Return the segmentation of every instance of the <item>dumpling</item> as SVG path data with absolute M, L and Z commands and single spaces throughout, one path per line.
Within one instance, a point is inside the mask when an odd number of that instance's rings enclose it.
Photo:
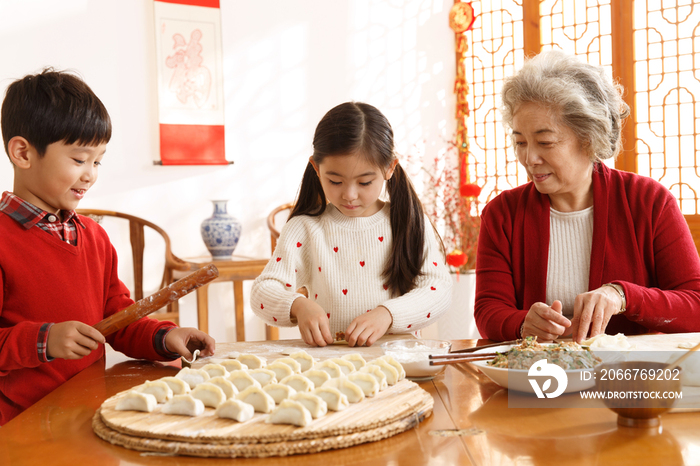
M 304 372 L 312 368 L 314 364 L 314 360 L 313 357 L 303 350 L 292 353 L 288 356 L 300 364 L 300 371 Z
M 209 380 L 207 383 L 213 384 L 219 387 L 223 392 L 226 397 L 226 399 L 230 399 L 238 393 L 238 390 L 234 384 L 229 380 L 222 376 L 218 376 L 220 377 L 215 377 Z
M 137 391 L 131 390 L 119 399 L 115 407 L 116 410 L 123 410 L 127 411 L 129 410 L 147 412 L 152 412 L 157 405 L 157 401 L 154 395 Z
M 314 385 L 314 387 L 318 387 L 322 386 L 325 382 L 331 378 L 330 374 L 326 371 L 318 369 L 311 369 L 301 374 L 308 378 Z
M 230 360 L 225 360 L 220 362 L 219 364 L 225 368 L 228 372 L 232 372 L 236 370 L 247 370 L 248 366 L 235 359 L 228 359 Z
M 205 383 L 199 384 L 191 391 L 191 396 L 202 401 L 205 406 L 216 408 L 226 400 L 226 396 L 221 388 L 217 385 L 206 382 Z
M 340 367 L 343 374 L 343 375 L 347 375 L 355 371 L 355 365 L 351 362 L 347 360 L 340 358 L 333 358 L 329 360 L 334 362 Z
M 279 383 L 273 383 L 265 386 L 263 390 L 274 399 L 275 403 L 279 404 L 281 401 L 286 399 L 296 393 L 296 390 L 290 386 Z
M 349 406 L 349 402 L 346 396 L 337 389 L 330 387 L 321 387 L 315 389 L 313 393 L 318 396 L 322 399 L 327 403 L 327 408 L 336 411 L 340 411 L 347 408 Z
M 384 373 L 386 377 L 387 385 L 391 386 L 397 383 L 399 379 L 399 374 L 395 367 L 393 367 L 390 363 L 383 359 L 376 359 L 368 363 L 368 365 L 375 365 L 379 367 Z
M 235 420 L 239 422 L 244 422 L 251 419 L 254 414 L 254 406 L 237 399 L 229 399 L 222 403 L 216 410 L 216 415 L 221 418 L 226 418 Z
M 278 380 L 274 371 L 267 368 L 261 368 L 259 369 L 255 369 L 248 371 L 251 376 L 260 383 L 262 387 L 270 383 L 276 383 Z
M 397 381 L 403 380 L 406 376 L 405 370 L 404 369 L 402 365 L 392 356 L 388 354 L 378 358 L 386 361 L 390 364 L 397 370 L 398 374 L 398 379 Z
M 244 353 L 239 355 L 236 359 L 243 364 L 244 364 L 250 369 L 256 369 L 261 368 L 266 366 L 266 359 L 253 354 Z
M 353 383 L 360 387 L 363 392 L 365 396 L 370 397 L 375 396 L 379 391 L 379 384 L 374 376 L 368 373 L 362 372 L 354 372 L 348 376 L 348 380 Z
M 207 381 L 211 378 L 207 372 L 201 370 L 188 368 L 182 368 L 175 377 L 179 378 L 184 381 L 189 385 L 192 390 L 194 388 L 199 384 Z
M 379 384 L 379 391 L 385 390 L 388 386 L 387 382 L 387 378 L 385 374 L 380 367 L 376 365 L 372 365 L 368 364 L 359 370 L 358 372 L 365 373 L 369 374 L 375 378 Z
M 240 400 L 253 406 L 256 412 L 269 413 L 275 408 L 275 400 L 259 386 L 250 386 L 237 395 L 236 399 Z
M 280 404 L 267 418 L 265 422 L 267 423 L 280 424 L 288 424 L 303 427 L 311 423 L 312 420 L 311 415 L 307 409 L 300 403 L 292 400 L 283 400 Z
M 340 378 L 335 378 L 328 381 L 323 384 L 322 388 L 329 387 L 337 389 L 346 396 L 350 403 L 356 403 L 362 401 L 365 397 L 363 390 L 357 385 L 349 380 L 345 377 L 338 377 Z
M 315 388 L 315 384 L 305 376 L 300 374 L 293 374 L 286 377 L 279 382 L 282 384 L 288 385 L 298 392 L 310 392 Z
M 341 359 L 351 362 L 354 366 L 356 371 L 357 370 L 358 370 L 366 365 L 366 362 L 364 358 L 358 353 L 350 353 L 352 354 L 347 354 L 341 357 Z
M 224 355 L 220 356 L 223 358 L 233 359 L 237 359 L 241 354 L 240 352 L 235 351 L 224 354 Z
M 190 392 L 190 387 L 188 383 L 181 379 L 176 377 L 171 376 L 167 376 L 160 379 L 159 380 L 164 382 L 168 384 L 174 395 L 185 394 Z
M 339 377 L 344 374 L 341 368 L 335 361 L 329 359 L 321 362 L 315 365 L 314 368 L 320 370 L 327 372 L 331 378 Z
M 163 403 L 171 399 L 173 395 L 173 391 L 167 383 L 163 381 L 158 380 L 156 381 L 147 381 L 143 384 L 137 387 L 136 390 L 142 393 L 147 393 L 153 395 L 158 403 Z
M 184 394 L 182 395 L 176 395 L 161 408 L 161 413 L 192 416 L 198 416 L 204 413 L 205 408 L 202 401 L 193 397 L 191 394 Z
M 256 386 L 261 389 L 261 384 L 255 379 L 245 370 L 239 370 L 229 373 L 228 380 L 232 382 L 238 391 L 241 392 L 247 388 L 251 386 Z
M 280 358 L 274 361 L 276 363 L 283 363 L 289 365 L 293 372 L 296 373 L 301 373 L 301 366 L 299 362 L 293 358 L 289 357 L 284 357 L 286 358 Z
M 298 392 L 291 396 L 289 400 L 297 401 L 306 407 L 314 419 L 324 416 L 327 412 L 328 408 L 327 403 L 322 398 L 315 394 L 303 392 Z
M 208 373 L 211 378 L 221 376 L 227 376 L 229 372 L 223 365 L 215 363 L 209 363 L 204 366 L 200 369 Z
M 265 367 L 274 372 L 276 377 L 278 381 L 288 376 L 293 374 L 293 369 L 288 365 L 282 362 L 275 361 L 271 364 Z

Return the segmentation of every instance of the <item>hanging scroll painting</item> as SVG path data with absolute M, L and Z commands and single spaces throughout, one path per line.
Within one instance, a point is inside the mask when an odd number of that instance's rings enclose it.
M 154 4 L 155 12 L 156 48 L 159 109 L 160 155 L 162 165 L 222 165 L 230 163 L 225 159 L 224 138 L 224 109 L 221 22 L 219 0 L 155 0 Z

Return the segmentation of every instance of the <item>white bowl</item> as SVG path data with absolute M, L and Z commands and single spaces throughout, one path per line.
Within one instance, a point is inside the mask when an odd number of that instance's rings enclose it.
M 413 379 L 421 379 L 426 380 L 432 378 L 436 375 L 444 370 L 445 366 L 430 366 L 428 355 L 446 354 L 450 352 L 451 344 L 449 341 L 437 340 L 396 340 L 380 344 L 381 348 L 385 354 L 390 355 L 402 365 L 406 373 L 406 377 Z
M 507 389 L 534 394 L 536 393 L 529 381 L 528 370 L 522 369 L 513 369 L 494 367 L 487 364 L 490 361 L 476 361 L 470 363 L 479 368 L 487 377 L 500 386 Z M 564 393 L 578 392 L 595 387 L 595 368 L 565 370 L 567 377 L 567 386 L 563 392 Z M 491 347 L 480 350 L 474 351 L 473 354 L 498 352 L 502 354 L 516 345 L 503 345 L 501 346 Z M 591 373 L 587 375 L 582 375 L 583 372 Z

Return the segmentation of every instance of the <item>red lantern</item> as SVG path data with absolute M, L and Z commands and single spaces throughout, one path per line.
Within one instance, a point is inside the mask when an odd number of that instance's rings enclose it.
M 458 269 L 467 263 L 468 258 L 466 254 L 456 248 L 455 250 L 448 254 L 446 258 L 447 264 Z
M 471 183 L 467 183 L 460 187 L 460 195 L 463 197 L 478 197 L 481 192 L 481 187 L 475 184 Z

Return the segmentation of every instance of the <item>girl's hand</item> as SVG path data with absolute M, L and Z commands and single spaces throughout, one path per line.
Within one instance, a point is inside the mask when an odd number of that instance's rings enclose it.
M 553 303 L 551 307 L 543 303 L 536 303 L 532 305 L 525 319 L 522 330 L 522 337 L 532 336 L 536 336 L 539 342 L 549 342 L 554 340 L 565 333 L 567 328 L 571 326 L 571 321 L 562 315 L 562 303 L 558 300 Z
M 590 331 L 590 337 L 603 333 L 611 317 L 617 313 L 621 308 L 622 304 L 620 295 L 612 288 L 607 286 L 603 286 L 595 290 L 580 294 L 576 297 L 574 307 L 574 314 L 572 320 L 572 338 L 579 343 L 586 338 Z
M 82 322 L 74 321 L 67 321 L 52 325 L 49 331 L 47 342 L 47 355 L 51 358 L 74 359 L 80 359 L 88 355 L 100 345 L 105 343 L 105 338 L 98 330 Z
M 291 308 L 290 315 L 293 319 L 296 318 L 301 335 L 304 342 L 312 346 L 325 346 L 333 343 L 330 330 L 329 319 L 324 309 L 315 302 L 307 298 L 300 297 L 294 300 Z
M 350 347 L 357 346 L 370 346 L 385 334 L 393 322 L 393 318 L 388 309 L 383 306 L 378 307 L 354 319 L 345 331 L 345 338 Z
M 215 349 L 215 340 L 207 334 L 197 329 L 191 328 L 182 328 L 176 327 L 169 331 L 165 339 L 165 345 L 168 350 L 183 356 L 187 359 L 192 359 L 194 350 L 199 349 L 201 357 L 213 356 Z

